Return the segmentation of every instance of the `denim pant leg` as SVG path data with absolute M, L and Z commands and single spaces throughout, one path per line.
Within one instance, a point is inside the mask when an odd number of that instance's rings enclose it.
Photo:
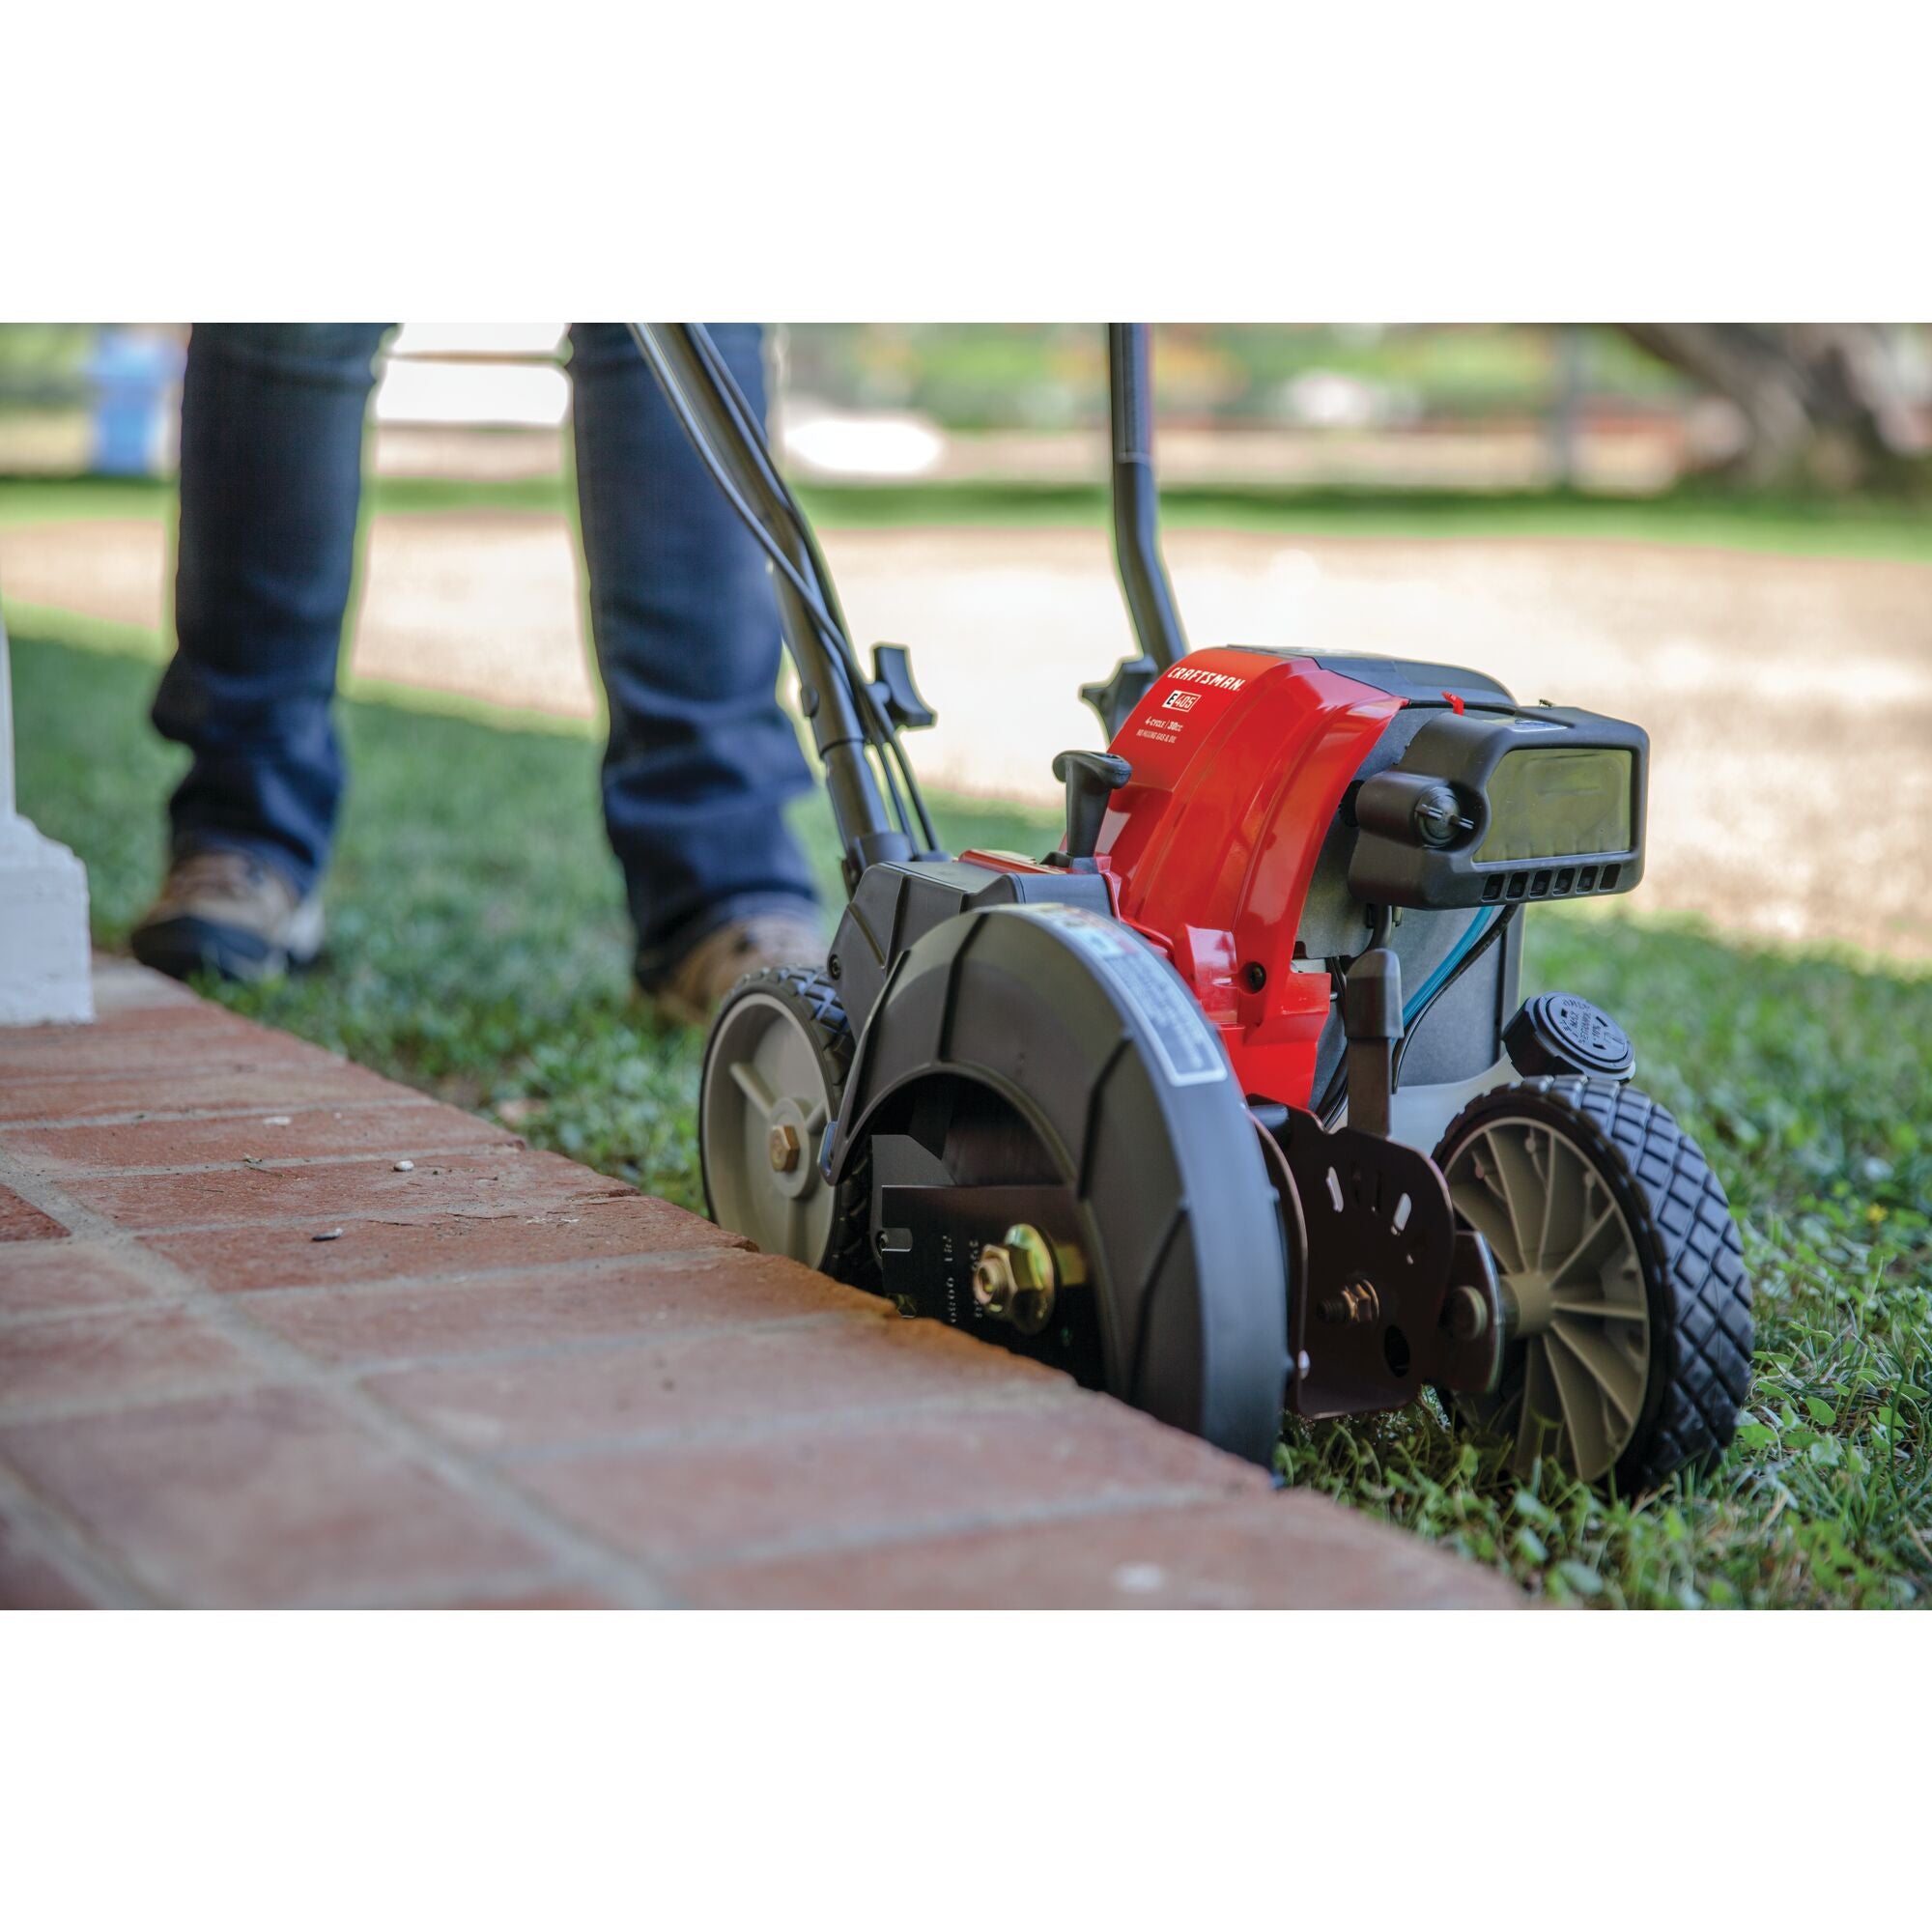
M 331 717 L 338 651 L 353 577 L 364 419 L 384 324 L 196 325 L 191 333 L 183 393 L 180 533 L 175 604 L 177 649 L 159 684 L 152 716 L 161 735 L 190 748 L 194 760 L 169 805 L 175 856 L 209 846 L 238 847 L 272 863 L 302 892 L 312 889 L 327 861 L 345 774 Z
M 623 869 L 639 938 L 638 972 L 646 984 L 668 970 L 691 945 L 729 920 L 757 910 L 809 904 L 814 896 L 810 866 L 784 824 L 781 806 L 810 783 L 795 730 L 776 698 L 781 647 L 776 606 L 760 553 L 697 460 L 623 324 L 576 324 L 571 332 L 577 481 L 595 649 L 609 702 L 610 737 L 603 767 L 603 796 L 609 838 Z M 713 339 L 754 410 L 765 408 L 759 327 L 714 326 Z

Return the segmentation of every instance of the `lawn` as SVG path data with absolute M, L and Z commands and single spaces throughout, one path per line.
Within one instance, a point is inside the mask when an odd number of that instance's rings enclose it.
M 1690 926 L 1548 910 L 1529 922 L 1526 989 L 1562 984 L 1619 1014 L 1638 1043 L 1641 1078 L 1705 1143 L 1742 1217 L 1758 1293 L 1759 1350 L 1749 1419 L 1715 1475 L 1634 1502 L 1599 1497 L 1546 1470 L 1529 1486 L 1501 1471 L 1502 1451 L 1463 1440 L 1427 1407 L 1377 1423 L 1291 1428 L 1278 1455 L 1284 1472 L 1494 1565 L 1553 1599 L 1603 1605 L 1906 1605 L 1932 1601 L 1932 977 L 1873 962 L 1734 944 Z M 697 1202 L 692 1118 L 699 1039 L 644 1024 L 627 999 L 627 936 L 617 876 L 595 821 L 596 745 L 582 731 L 364 696 L 343 706 L 355 777 L 328 897 L 331 950 L 324 969 L 274 988 L 220 993 L 226 1003 L 467 1107 L 495 1112 L 528 1138 L 690 1206 Z M 79 850 L 90 866 L 98 940 L 118 946 L 159 876 L 161 801 L 181 763 L 145 726 L 155 651 L 42 614 L 14 643 L 21 803 L 44 831 Z M 1041 844 L 1048 834 L 1037 814 L 954 799 L 939 801 L 942 835 L 953 843 Z M 830 824 L 810 800 L 798 822 L 832 881 Z
M 1882 497 L 1750 496 L 1688 485 L 1663 497 L 1621 497 L 1562 492 L 1489 493 L 1410 490 L 1169 487 L 1162 492 L 1162 515 L 1167 526 L 1231 528 L 1311 535 L 1434 539 L 1578 537 L 1776 553 L 1932 562 L 1932 518 L 1923 502 Z M 800 497 L 822 528 L 954 525 L 1107 527 L 1108 509 L 1101 478 L 1090 488 L 969 483 L 801 488 Z M 158 481 L 0 478 L 0 526 L 85 518 L 167 518 L 173 516 L 174 486 Z M 564 512 L 570 504 L 567 481 L 558 475 L 499 482 L 396 478 L 375 480 L 364 497 L 368 511 L 402 514 L 491 508 Z

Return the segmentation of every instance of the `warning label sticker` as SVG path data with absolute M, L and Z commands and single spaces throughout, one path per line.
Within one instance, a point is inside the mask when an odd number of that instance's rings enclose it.
M 1098 968 L 1142 1025 L 1171 1082 L 1181 1087 L 1228 1079 L 1229 1066 L 1217 1034 L 1167 963 L 1129 929 L 1082 907 L 1049 903 L 1026 907 L 1028 915 L 1055 924 Z

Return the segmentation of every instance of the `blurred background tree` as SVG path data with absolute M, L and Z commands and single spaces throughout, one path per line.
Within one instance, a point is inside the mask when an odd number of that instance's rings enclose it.
M 1716 468 L 1743 483 L 1757 486 L 1887 486 L 1924 480 L 1928 450 L 1923 415 L 1923 345 L 1905 330 L 1868 324 L 1803 324 L 1793 325 L 1657 323 L 1622 325 L 1630 340 L 1737 409 L 1746 433 L 1739 448 Z

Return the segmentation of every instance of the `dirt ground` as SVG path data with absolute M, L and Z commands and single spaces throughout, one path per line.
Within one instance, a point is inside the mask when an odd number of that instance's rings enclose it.
M 1905 957 L 1932 956 L 1932 567 L 1559 540 L 1439 541 L 1319 538 L 1189 530 L 1167 544 L 1191 639 L 1395 652 L 1481 668 L 1525 697 L 1583 704 L 1640 722 L 1653 736 L 1649 868 L 1638 902 L 1704 914 L 1726 928 L 1776 938 L 1837 939 Z M 927 781 L 958 789 L 1052 799 L 1051 754 L 1098 736 L 1073 687 L 1105 671 L 1125 647 L 1124 623 L 1102 533 L 1072 529 L 931 528 L 825 532 L 825 546 L 857 635 L 914 644 L 919 677 L 942 723 L 914 747 Z M 352 664 L 356 673 L 556 714 L 589 716 L 595 701 L 581 639 L 572 543 L 561 519 L 514 511 L 384 517 L 374 526 Z M 0 535 L 0 579 L 10 599 L 151 627 L 163 620 L 164 535 L 153 525 L 99 522 L 14 528 Z

